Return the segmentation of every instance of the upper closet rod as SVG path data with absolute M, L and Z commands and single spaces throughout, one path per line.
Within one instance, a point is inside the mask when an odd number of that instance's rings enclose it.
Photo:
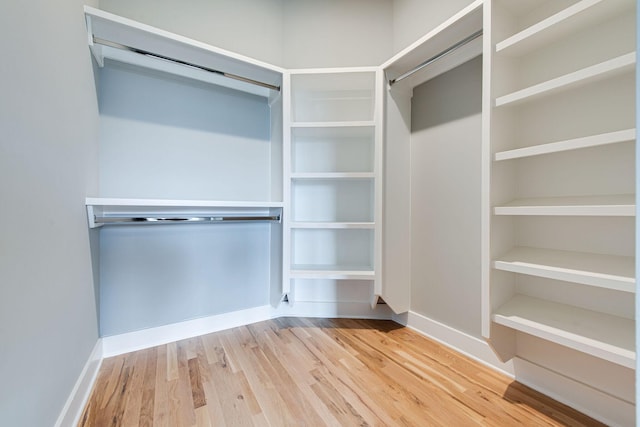
M 280 86 L 270 84 L 244 77 L 203 66 L 194 64 L 188 62 L 154 53 L 140 49 L 103 39 L 93 36 L 93 42 L 102 45 L 132 52 L 159 59 L 175 63 L 215 74 L 232 79 L 259 86 L 277 91 L 281 90 Z
M 179 223 L 211 223 L 234 222 L 267 221 L 280 222 L 280 215 L 273 216 L 212 216 L 190 217 L 101 217 L 95 216 L 95 223 L 98 224 L 156 224 Z
M 417 66 L 413 69 L 403 74 L 396 78 L 389 80 L 389 85 L 391 86 L 400 81 L 412 75 L 433 63 L 458 49 L 474 40 L 483 35 L 483 30 L 479 30 L 471 35 L 439 53 L 423 62 Z

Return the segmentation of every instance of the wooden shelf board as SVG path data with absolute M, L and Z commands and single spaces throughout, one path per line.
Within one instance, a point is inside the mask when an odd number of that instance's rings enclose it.
M 93 36 L 167 57 L 275 85 L 280 87 L 282 80 L 283 68 L 191 39 L 95 8 L 86 5 L 84 9 L 89 33 L 89 45 L 100 66 L 105 56 L 113 59 L 172 73 L 199 80 L 208 81 L 211 77 L 190 67 L 176 66 L 167 66 L 165 61 L 146 58 L 141 55 L 126 53 L 93 43 Z M 214 78 L 209 82 L 268 97 L 270 92 L 249 83 L 241 83 L 228 79 Z
M 372 172 L 321 172 L 315 173 L 311 172 L 307 172 L 303 173 L 300 172 L 296 173 L 292 173 L 291 176 L 292 179 L 316 179 L 320 180 L 331 179 L 371 179 L 375 178 L 375 174 Z
M 635 368 L 635 322 L 632 320 L 576 307 L 543 300 L 522 295 L 517 295 L 494 312 L 491 319 L 496 323 L 566 346 L 632 369 Z
M 334 127 L 322 125 L 318 127 L 314 121 L 312 125 L 307 121 L 303 123 L 310 125 L 307 127 L 296 127 L 293 124 L 293 134 L 295 143 L 303 143 L 309 140 L 314 141 L 318 139 L 332 139 L 336 138 L 341 139 L 361 139 L 374 140 L 375 122 L 367 122 L 362 126 L 351 126 L 352 122 L 347 122 L 348 126 L 341 125 Z
M 616 256 L 544 249 L 517 247 L 493 261 L 493 268 L 500 270 L 577 283 L 604 288 L 633 293 L 635 292 L 635 258 L 628 256 Z
M 250 208 L 272 208 L 283 207 L 283 202 L 255 201 L 227 201 L 205 200 L 191 200 L 169 199 L 141 199 L 119 198 L 110 198 L 90 197 L 85 199 L 85 204 L 89 205 L 109 207 L 119 206 L 124 207 L 126 206 L 131 207 L 227 207 Z
M 317 122 L 292 122 L 291 125 L 292 128 L 328 128 L 351 127 L 375 127 L 375 121 L 339 121 L 325 122 L 319 121 Z
M 495 103 L 495 107 L 514 105 L 575 87 L 607 78 L 626 72 L 633 71 L 636 61 L 636 53 L 632 52 L 577 71 L 552 79 L 506 95 L 496 98 Z
M 561 197 L 537 198 L 516 200 L 506 204 L 494 208 L 495 215 L 534 215 L 557 216 L 635 216 L 635 195 L 611 195 L 613 196 L 573 197 Z
M 633 3 L 626 0 L 582 0 L 551 16 L 531 26 L 496 44 L 496 52 L 512 56 L 520 56 L 549 44 L 568 34 L 575 33 L 595 23 L 603 21 L 617 13 L 621 13 Z
M 322 279 L 345 280 L 373 280 L 375 277 L 375 271 L 369 266 L 347 266 L 325 265 L 294 265 L 289 273 L 290 278 L 295 279 Z
M 495 154 L 495 161 L 499 161 L 523 158 L 540 155 L 593 147 L 636 140 L 636 129 L 628 129 L 624 130 L 600 134 L 568 140 L 555 142 L 516 149 L 499 152 Z
M 308 229 L 374 229 L 376 223 L 372 222 L 300 222 L 291 222 L 291 228 Z

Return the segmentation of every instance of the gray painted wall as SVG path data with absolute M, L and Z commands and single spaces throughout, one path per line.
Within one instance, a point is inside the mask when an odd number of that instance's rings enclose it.
M 378 66 L 391 57 L 393 38 L 392 18 L 393 14 L 392 2 L 388 0 L 284 0 L 284 66 L 290 68 L 335 67 L 354 66 Z
M 245 224 L 138 226 L 103 228 L 100 242 L 101 290 L 101 316 L 100 323 L 101 335 L 106 336 L 174 323 L 199 317 L 225 313 L 269 304 L 270 254 L 270 224 Z
M 412 259 L 412 310 L 449 326 L 477 337 L 481 337 L 480 284 L 481 186 L 481 126 L 482 60 L 478 57 L 415 88 L 412 103 L 411 167 Z
M 0 389 L 0 424 L 4 426 L 48 427 L 54 425 L 98 338 L 98 334 L 87 223 L 84 198 L 97 190 L 97 147 L 98 115 L 82 7 L 86 0 L 67 0 L 58 2 L 38 1 L 0 1 L 0 50 L 4 58 L 0 62 L 0 275 L 0 377 L 3 383 Z
M 141 71 L 136 67 L 112 63 L 100 70 L 100 197 L 230 200 L 269 200 L 271 167 L 270 112 L 265 98 L 155 72 Z M 270 252 L 270 224 L 249 224 L 105 227 L 100 231 L 100 328 L 102 337 L 269 304 Z
M 379 65 L 469 4 L 474 0 L 219 0 L 192 0 L 188 2 L 177 0 L 99 0 L 101 9 L 261 60 L 288 68 L 334 67 Z
M 393 52 L 397 53 L 442 23 L 447 19 L 473 2 L 473 0 L 393 0 Z
M 274 64 L 283 64 L 283 0 L 134 0 L 99 0 L 101 9 L 225 49 Z
M 245 93 L 114 62 L 100 70 L 100 94 L 99 99 L 101 119 L 99 164 L 100 178 L 99 193 L 101 197 L 227 200 L 269 200 L 271 190 L 270 111 L 266 99 Z
M 391 56 L 393 39 L 393 9 L 391 0 L 194 0 L 187 2 L 176 0 L 99 0 L 101 9 L 223 48 L 274 64 L 290 68 L 298 68 L 379 65 Z

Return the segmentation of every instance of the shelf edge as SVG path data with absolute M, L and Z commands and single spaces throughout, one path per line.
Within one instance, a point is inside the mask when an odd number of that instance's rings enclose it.
M 636 60 L 636 53 L 632 52 L 573 72 L 496 98 L 494 102 L 496 107 L 500 107 L 514 105 L 556 92 L 567 89 L 580 84 L 585 84 L 591 81 L 599 80 L 625 71 L 635 66 Z
M 600 146 L 626 142 L 636 140 L 636 128 L 629 129 L 567 140 L 554 142 L 498 152 L 494 156 L 494 161 L 500 161 L 524 158 L 547 154 L 551 154 L 560 152 Z

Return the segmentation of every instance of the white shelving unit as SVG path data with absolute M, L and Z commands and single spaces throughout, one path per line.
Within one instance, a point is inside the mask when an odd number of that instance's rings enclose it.
M 98 197 L 86 199 L 89 228 L 100 227 L 99 262 L 107 265 L 100 277 L 101 332 L 109 335 L 265 305 L 279 306 L 283 295 L 282 249 L 283 179 L 283 107 L 281 91 L 284 69 L 91 7 L 85 7 L 89 47 L 98 66 L 96 80 L 101 124 L 99 168 L 100 184 Z M 158 274 L 157 263 L 184 277 L 178 284 L 168 275 Z M 135 261 L 121 255 L 128 251 L 135 251 Z M 242 292 L 252 293 L 249 298 L 238 298 Z M 136 306 L 131 300 L 144 301 Z
M 374 284 L 378 270 L 377 253 L 379 249 L 378 232 L 380 171 L 378 162 L 380 154 L 378 103 L 376 96 L 376 82 L 380 78 L 375 68 L 356 68 L 352 69 L 302 70 L 292 71 L 284 88 L 289 90 L 290 98 L 285 101 L 285 159 L 285 207 L 284 223 L 285 235 L 285 287 L 292 291 L 288 300 L 293 303 L 296 283 L 301 280 L 320 279 L 335 281 L 333 286 L 348 286 L 349 281 L 369 281 Z M 371 301 L 375 299 L 371 285 Z
M 524 333 L 579 351 L 627 368 L 635 368 L 635 325 L 633 309 L 620 302 L 635 291 L 635 162 L 635 26 L 635 2 L 631 0 L 531 1 L 493 0 L 487 5 L 490 11 L 490 34 L 485 41 L 490 73 L 484 76 L 486 116 L 484 142 L 489 174 L 485 176 L 486 210 L 485 225 L 490 231 L 485 237 L 485 273 L 483 279 L 483 333 L 505 360 L 518 355 L 517 334 Z
M 226 78 L 218 73 L 211 73 L 192 66 L 187 66 L 160 59 L 164 57 L 262 82 L 277 87 L 281 86 L 283 69 L 239 54 L 216 47 L 91 7 L 84 6 L 88 32 L 88 42 L 95 59 L 100 67 L 104 66 L 106 59 L 127 63 L 138 66 L 234 89 L 265 97 L 273 96 L 273 90 L 239 80 Z M 104 41 L 151 53 L 158 56 L 141 55 L 132 51 L 104 44 L 99 41 Z

